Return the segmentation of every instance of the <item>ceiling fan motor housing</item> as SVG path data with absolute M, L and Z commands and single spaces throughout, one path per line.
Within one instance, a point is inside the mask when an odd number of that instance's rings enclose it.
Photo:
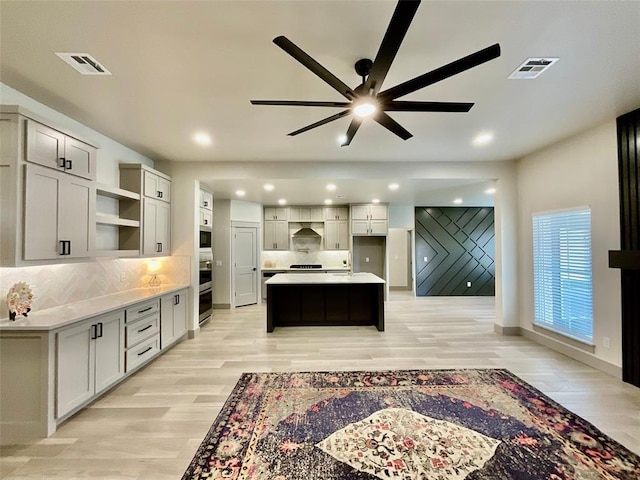
M 364 58 L 366 59 L 361 59 L 356 62 L 354 66 L 355 66 L 355 70 L 358 75 L 364 79 L 364 78 L 368 76 L 371 70 L 374 61 Z

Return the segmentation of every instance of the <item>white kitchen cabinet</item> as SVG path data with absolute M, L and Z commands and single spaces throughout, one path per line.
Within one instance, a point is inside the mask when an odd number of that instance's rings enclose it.
M 160 317 L 161 321 L 160 338 L 160 348 L 163 349 L 173 344 L 184 336 L 187 330 L 186 322 L 187 318 L 187 291 L 186 289 L 173 294 L 161 297 L 161 310 Z
M 200 189 L 200 208 L 206 209 L 207 210 L 212 211 L 213 207 L 213 194 L 207 191 Z
M 96 179 L 96 164 L 97 148 L 33 120 L 27 120 L 27 136 L 25 156 L 24 160 L 92 180 Z
M 120 164 L 120 189 L 142 195 L 138 205 L 130 202 L 126 216 L 131 219 L 140 218 L 140 224 L 137 231 L 130 228 L 120 230 L 120 248 L 131 250 L 139 248 L 142 256 L 166 256 L 170 255 L 171 240 L 170 236 L 171 216 L 171 181 L 170 177 L 145 165 L 139 164 Z
M 150 198 L 143 198 L 143 214 L 142 231 L 143 243 L 142 254 L 145 256 L 166 256 L 170 254 L 170 205 L 164 201 Z
M 289 250 L 289 237 L 288 220 L 265 220 L 264 225 L 264 244 L 263 246 L 264 250 Z
M 289 207 L 264 207 L 264 217 L 265 221 L 268 220 L 289 220 Z
M 92 257 L 94 251 L 95 235 L 95 188 L 93 182 L 57 171 L 35 165 L 25 165 L 24 229 L 24 260 L 39 260 Z
M 349 225 L 347 220 L 327 220 L 325 223 L 324 235 L 325 233 L 325 250 L 349 250 Z
M 148 170 L 143 170 L 144 192 L 145 197 L 157 199 L 166 202 L 171 202 L 171 180 L 167 177 L 163 175 L 162 176 L 157 173 L 152 172 Z
M 160 352 L 160 330 L 161 326 L 160 309 L 160 298 L 154 298 L 154 299 L 136 304 L 126 309 L 125 317 L 126 319 L 126 338 L 125 345 L 126 349 L 125 358 L 125 371 L 128 373 L 146 363 L 154 357 Z
M 321 207 L 290 207 L 289 210 L 288 220 L 291 222 L 323 222 L 323 212 Z
M 351 205 L 351 234 L 357 236 L 383 236 L 388 234 L 388 213 L 386 205 L 374 204 L 365 204 L 361 205 Z
M 75 410 L 112 385 L 124 376 L 125 321 L 123 309 L 88 320 L 76 325 L 62 329 L 56 333 L 56 418 L 60 418 Z
M 342 207 L 324 207 L 323 211 L 325 220 L 349 220 L 349 208 L 346 206 Z
M 212 227 L 213 216 L 212 211 L 209 210 L 201 207 L 200 209 L 199 216 L 200 220 L 199 222 L 201 227 L 205 227 L 210 228 Z

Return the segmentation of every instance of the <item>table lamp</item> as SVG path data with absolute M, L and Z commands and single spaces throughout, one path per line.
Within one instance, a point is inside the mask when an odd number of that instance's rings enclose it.
M 156 287 L 160 286 L 160 280 L 158 274 L 161 269 L 162 265 L 160 261 L 156 260 L 151 260 L 147 265 L 147 274 L 151 276 L 148 285 L 150 287 Z

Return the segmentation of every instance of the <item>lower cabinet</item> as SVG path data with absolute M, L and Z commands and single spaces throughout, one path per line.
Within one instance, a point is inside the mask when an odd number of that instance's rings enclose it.
M 96 317 L 74 326 L 62 329 L 56 333 L 56 358 L 57 364 L 56 387 L 56 418 L 60 418 L 82 405 L 123 377 L 125 372 L 124 354 L 125 336 L 125 322 L 124 309 Z
M 160 307 L 159 298 L 139 303 L 126 309 L 126 373 L 130 372 L 153 358 L 160 350 Z
M 166 295 L 161 298 L 161 309 L 160 348 L 163 349 L 171 345 L 181 338 L 187 332 L 187 327 L 186 323 L 187 317 L 187 290 L 185 289 L 174 294 Z

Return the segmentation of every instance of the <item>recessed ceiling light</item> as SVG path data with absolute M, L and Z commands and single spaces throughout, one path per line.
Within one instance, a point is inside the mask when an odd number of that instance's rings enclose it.
M 496 193 L 496 189 L 494 188 L 490 188 L 484 191 L 485 194 L 494 194 Z
M 376 204 L 381 202 L 380 201 L 378 198 L 374 198 L 373 200 L 372 198 L 372 203 Z
M 343 134 L 343 135 L 338 136 L 337 141 L 340 146 L 344 144 L 347 140 L 347 136 Z
M 472 142 L 474 146 L 483 146 L 489 143 L 493 140 L 493 133 L 488 132 L 484 132 L 479 134 L 474 138 Z
M 453 200 L 453 203 L 456 204 L 462 204 L 463 202 L 464 201 L 460 198 L 457 198 Z
M 399 188 L 399 184 L 395 183 L 392 183 L 388 185 L 388 188 L 391 190 L 397 190 Z
M 265 184 L 263 188 L 264 188 L 265 191 L 273 191 L 274 189 L 274 185 L 270 184 Z
M 331 205 L 333 203 L 331 199 L 325 199 L 324 202 L 325 205 Z
M 286 199 L 279 199 L 278 202 L 281 205 L 285 205 L 287 203 Z
M 328 184 L 326 187 L 327 190 L 330 191 L 335 191 L 337 187 L 336 186 L 335 184 Z
M 246 192 L 243 190 L 236 190 L 236 192 L 235 192 L 237 196 L 241 197 L 245 196 Z
M 200 145 L 205 146 L 211 145 L 212 141 L 210 136 L 207 133 L 201 132 L 195 134 L 193 138 L 196 143 Z
M 336 198 L 340 199 L 344 199 L 347 197 L 344 195 L 336 195 Z

